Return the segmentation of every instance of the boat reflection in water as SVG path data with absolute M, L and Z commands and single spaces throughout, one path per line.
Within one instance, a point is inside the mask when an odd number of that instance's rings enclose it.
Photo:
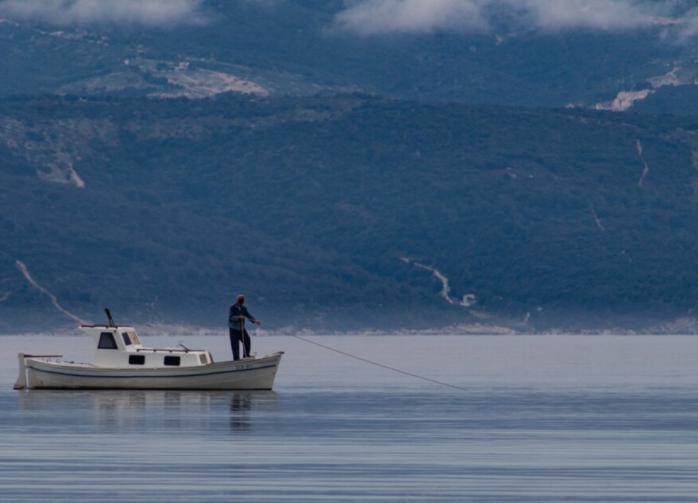
M 38 428 L 74 424 L 76 431 L 86 433 L 110 431 L 124 433 L 167 431 L 181 435 L 188 432 L 207 435 L 219 433 L 226 430 L 233 432 L 247 431 L 254 427 L 255 416 L 264 417 L 266 412 L 275 409 L 278 395 L 272 391 L 211 391 L 143 390 L 30 390 L 17 394 L 25 418 Z
M 245 431 L 250 429 L 249 415 L 253 405 L 249 393 L 236 393 L 231 396 L 229 407 L 230 413 L 229 420 L 230 429 L 233 431 Z

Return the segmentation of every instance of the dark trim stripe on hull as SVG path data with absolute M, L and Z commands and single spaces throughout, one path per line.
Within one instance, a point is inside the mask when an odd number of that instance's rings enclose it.
M 28 366 L 28 369 L 39 372 L 75 377 L 94 378 L 174 378 L 185 377 L 189 378 L 240 372 L 244 372 L 277 367 L 277 364 L 273 364 L 254 368 L 236 369 L 204 373 L 171 375 L 107 375 L 85 374 L 77 374 L 52 370 L 46 370 L 31 366 Z

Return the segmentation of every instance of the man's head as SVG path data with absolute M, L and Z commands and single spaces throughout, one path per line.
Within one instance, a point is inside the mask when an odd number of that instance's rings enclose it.
M 245 296 L 241 294 L 237 296 L 236 303 L 240 305 L 243 305 L 245 302 Z

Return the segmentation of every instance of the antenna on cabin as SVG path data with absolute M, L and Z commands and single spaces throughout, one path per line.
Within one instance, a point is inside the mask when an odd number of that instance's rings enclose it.
M 109 322 L 109 326 L 114 327 L 112 326 L 116 326 L 113 319 L 109 308 L 106 308 L 104 309 Z

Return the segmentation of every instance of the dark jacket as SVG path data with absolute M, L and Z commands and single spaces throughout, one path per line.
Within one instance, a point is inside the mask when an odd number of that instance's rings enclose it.
M 230 307 L 229 314 L 229 328 L 234 329 L 240 330 L 241 326 L 244 327 L 245 318 L 253 322 L 256 322 L 256 320 L 249 312 L 245 306 L 235 303 Z

